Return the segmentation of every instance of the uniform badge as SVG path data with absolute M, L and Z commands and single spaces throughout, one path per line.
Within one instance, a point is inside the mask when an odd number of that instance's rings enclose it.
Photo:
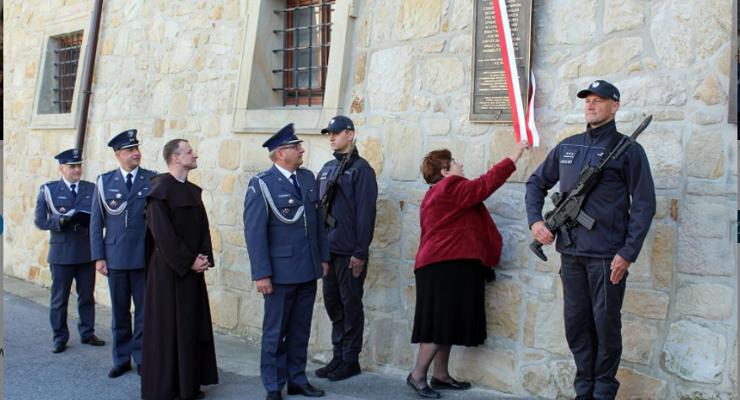
M 121 193 L 116 193 L 115 197 L 119 199 L 122 197 Z
M 288 215 L 290 211 L 290 209 L 289 208 L 285 208 L 284 210 L 283 208 L 283 213 L 284 215 Z
M 115 200 L 111 200 L 110 202 L 110 206 L 112 207 L 116 207 L 117 204 Z
M 60 207 L 59 211 L 63 213 L 67 211 L 66 210 L 64 207 Z

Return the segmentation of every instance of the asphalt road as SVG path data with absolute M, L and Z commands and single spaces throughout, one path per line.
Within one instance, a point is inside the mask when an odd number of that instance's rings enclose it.
M 70 340 L 66 352 L 58 354 L 51 353 L 51 330 L 48 320 L 48 290 L 28 283 L 5 277 L 4 312 L 4 398 L 10 400 L 99 400 L 140 399 L 140 381 L 135 369 L 116 379 L 107 378 L 107 373 L 111 366 L 110 330 L 107 326 L 110 320 L 110 309 L 99 304 L 96 309 L 96 334 L 108 343 L 102 348 L 81 344 L 77 335 L 73 296 L 70 300 L 69 313 Z M 237 338 L 215 334 L 220 384 L 204 387 L 206 399 L 223 400 L 264 400 L 265 393 L 258 375 L 258 348 Z M 317 378 L 309 371 L 309 378 L 314 385 L 328 391 L 325 400 L 414 400 L 419 398 L 405 383 L 403 377 L 367 372 L 342 382 L 331 382 Z M 512 399 L 487 390 L 475 389 L 463 392 L 443 392 L 443 398 L 473 400 Z M 284 399 L 301 399 L 301 396 L 287 396 L 284 391 Z M 319 365 L 311 364 L 307 370 L 312 371 Z

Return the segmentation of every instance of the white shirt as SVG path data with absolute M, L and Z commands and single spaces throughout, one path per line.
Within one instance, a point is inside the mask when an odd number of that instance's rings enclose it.
M 292 181 L 290 178 L 291 175 L 296 175 L 296 183 L 300 188 L 300 184 L 297 183 L 297 174 L 295 172 L 291 172 L 287 170 L 276 164 L 273 165 L 287 178 L 285 179 L 287 179 L 292 182 Z
M 79 194 L 79 181 L 74 183 L 67 181 L 63 176 L 62 179 L 70 191 L 74 191 L 76 195 L 78 192 Z M 75 190 L 72 190 L 71 185 L 74 184 L 75 184 Z
M 132 174 L 132 182 L 136 182 L 135 181 L 138 171 L 139 167 L 137 167 L 131 171 L 129 172 L 125 170 L 121 167 L 119 167 L 120 170 L 124 179 L 124 183 L 126 179 L 126 178 L 129 173 Z

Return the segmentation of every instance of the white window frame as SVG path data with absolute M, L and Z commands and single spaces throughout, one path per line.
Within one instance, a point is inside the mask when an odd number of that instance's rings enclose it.
M 303 134 L 318 133 L 333 116 L 343 113 L 342 104 L 348 80 L 348 72 L 351 64 L 347 57 L 351 52 L 350 45 L 351 23 L 354 19 L 354 0 L 337 0 L 333 6 L 331 39 L 326 82 L 322 106 L 302 106 L 288 105 L 284 107 L 280 104 L 273 106 L 249 106 L 251 100 L 258 99 L 263 88 L 259 88 L 251 82 L 253 74 L 260 73 L 257 61 L 265 61 L 272 53 L 272 49 L 261 47 L 257 39 L 275 29 L 273 10 L 285 7 L 285 0 L 255 0 L 247 2 L 247 16 L 245 25 L 243 51 L 236 94 L 233 107 L 233 118 L 232 131 L 239 133 L 270 133 L 278 130 L 289 122 L 294 122 L 296 131 Z M 271 63 L 261 63 L 263 68 L 265 64 L 269 66 Z
M 40 60 L 38 66 L 36 88 L 34 98 L 33 111 L 31 119 L 30 129 L 75 129 L 77 124 L 80 102 L 80 90 L 83 66 L 87 51 L 89 16 L 88 14 L 80 15 L 65 21 L 61 21 L 48 26 L 44 33 L 44 39 L 40 51 Z M 48 53 L 49 42 L 52 38 L 69 33 L 77 32 L 78 31 L 83 31 L 73 95 L 73 100 L 70 113 L 60 114 L 39 114 L 38 109 Z

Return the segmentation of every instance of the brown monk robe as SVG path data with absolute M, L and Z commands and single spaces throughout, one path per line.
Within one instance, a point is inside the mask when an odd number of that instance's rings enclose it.
M 141 377 L 141 398 L 149 400 L 202 398 L 204 395 L 199 386 L 218 383 L 217 368 L 207 290 L 203 272 L 197 273 L 191 268 L 199 254 L 206 255 L 213 266 L 212 246 L 207 215 L 201 197 L 201 188 L 187 181 L 182 183 L 166 172 L 153 178 L 146 211 L 148 231 L 152 239 L 148 265 L 148 272 L 144 311 L 143 358 Z

